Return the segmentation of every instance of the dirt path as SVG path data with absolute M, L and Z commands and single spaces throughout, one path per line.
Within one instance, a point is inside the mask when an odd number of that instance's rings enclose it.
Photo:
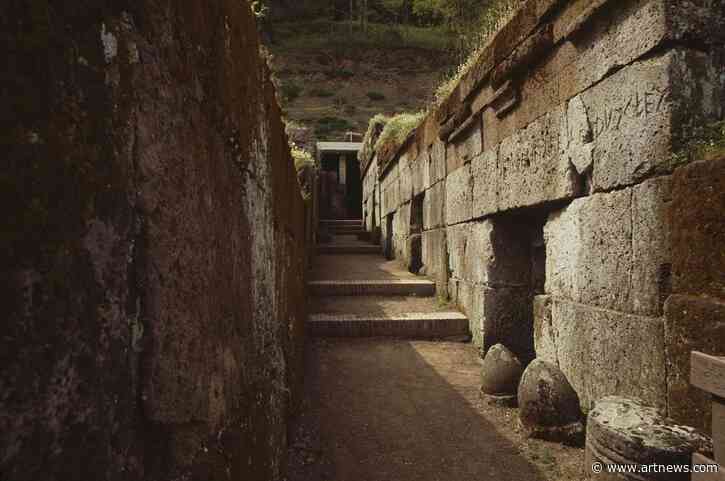
M 334 340 L 312 339 L 308 348 L 307 367 L 307 394 L 303 416 L 299 419 L 290 452 L 290 481 L 424 481 L 465 481 L 470 480 L 525 481 L 582 479 L 583 454 L 581 450 L 523 438 L 516 427 L 516 410 L 486 405 L 480 398 L 478 390 L 480 365 L 474 348 L 469 344 L 436 342 L 418 342 L 382 339 L 354 339 Z

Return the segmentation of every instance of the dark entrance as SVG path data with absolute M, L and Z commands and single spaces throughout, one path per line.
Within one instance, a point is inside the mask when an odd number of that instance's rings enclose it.
M 356 152 L 352 151 L 347 152 L 325 151 L 321 153 L 320 160 L 322 171 L 321 180 L 323 184 L 321 190 L 321 217 L 329 219 L 360 219 L 362 215 L 362 189 L 359 165 Z M 344 166 L 340 165 L 344 158 Z

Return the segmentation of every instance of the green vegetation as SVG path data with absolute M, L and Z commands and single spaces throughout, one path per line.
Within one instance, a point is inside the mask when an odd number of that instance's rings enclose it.
M 402 145 L 408 136 L 420 123 L 425 116 L 425 112 L 421 112 L 414 113 L 402 113 L 393 117 L 387 122 L 375 144 L 376 151 L 386 144 Z
M 693 132 L 688 141 L 677 153 L 673 154 L 673 161 L 675 165 L 700 160 L 712 160 L 725 156 L 725 121 L 720 121 L 700 128 Z
M 363 139 L 363 144 L 357 158 L 363 163 L 365 163 L 372 158 L 373 152 L 378 138 L 386 125 L 391 118 L 382 114 L 378 114 L 369 120 L 368 127 Z
M 303 88 L 297 83 L 293 81 L 287 81 L 281 83 L 280 89 L 283 97 L 287 102 L 292 102 L 296 99 L 302 94 Z
M 315 136 L 319 139 L 329 139 L 336 133 L 343 132 L 347 130 L 351 130 L 353 126 L 348 120 L 337 117 L 323 117 L 317 121 L 317 125 L 315 129 Z
M 306 150 L 299 147 L 293 143 L 290 143 L 290 148 L 295 167 L 298 172 L 307 167 L 311 167 L 315 166 L 315 162 L 313 157 L 310 152 Z
M 322 88 L 314 88 L 309 91 L 310 95 L 317 97 L 323 98 L 332 97 L 335 95 L 334 92 L 329 91 Z
M 494 0 L 483 9 L 476 21 L 469 26 L 469 31 L 459 34 L 459 55 L 463 60 L 444 80 L 435 91 L 434 105 L 438 106 L 448 97 L 461 79 L 474 65 L 483 50 L 488 44 L 492 37 L 511 17 L 518 7 L 522 4 L 524 0 Z
M 386 98 L 384 94 L 376 91 L 370 91 L 366 93 L 366 96 L 372 101 L 381 101 L 386 99 L 384 98 Z
M 367 25 L 367 30 L 362 31 L 358 23 L 346 21 L 336 21 L 324 19 L 302 22 L 288 22 L 274 24 L 275 39 L 279 48 L 286 49 L 307 49 L 311 50 L 331 48 L 341 53 L 358 48 L 414 48 L 441 51 L 448 51 L 455 46 L 455 38 L 452 31 L 445 26 L 432 26 L 394 25 L 382 23 L 372 23 Z

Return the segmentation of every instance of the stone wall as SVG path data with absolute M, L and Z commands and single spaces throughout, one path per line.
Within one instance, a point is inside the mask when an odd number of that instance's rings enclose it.
M 423 272 L 436 279 L 439 294 L 447 295 L 469 315 L 473 340 L 483 351 L 500 341 L 526 360 L 536 356 L 559 365 L 577 391 L 585 411 L 604 394 L 636 396 L 653 405 L 667 408 L 678 420 L 701 426 L 702 416 L 687 387 L 687 352 L 692 349 L 724 353 L 722 326 L 715 320 L 721 310 L 723 263 L 714 250 L 723 233 L 721 184 L 711 178 L 723 175 L 716 162 L 684 164 L 686 144 L 698 127 L 722 119 L 725 100 L 725 8 L 720 1 L 635 0 L 529 0 L 489 43 L 446 101 L 434 109 L 396 153 L 377 152 L 364 180 L 364 206 L 370 206 L 379 191 L 380 203 L 376 224 L 393 231 L 382 236 L 391 243 L 390 253 L 406 260 L 410 205 L 423 196 Z M 720 208 L 718 220 L 707 208 Z M 697 182 L 712 186 L 704 192 Z
M 0 31 L 6 64 L 0 106 L 5 167 L 0 174 L 3 325 L 0 341 L 0 478 L 8 481 L 79 480 L 283 479 L 287 421 L 299 396 L 304 318 L 305 213 L 269 73 L 260 55 L 254 20 L 245 1 L 189 2 L 145 0 L 138 2 L 5 2 L 0 9 Z

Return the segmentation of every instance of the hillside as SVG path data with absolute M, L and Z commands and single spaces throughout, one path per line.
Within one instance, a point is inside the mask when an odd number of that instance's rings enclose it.
M 271 53 L 271 65 L 278 79 L 281 100 L 288 120 L 309 129 L 318 140 L 342 139 L 346 131 L 364 133 L 369 119 L 377 113 L 391 114 L 423 109 L 431 99 L 436 86 L 456 62 L 450 51 L 451 38 L 441 29 L 437 28 L 371 26 L 368 32 L 349 31 L 350 23 L 325 21 L 276 24 L 267 45 Z

